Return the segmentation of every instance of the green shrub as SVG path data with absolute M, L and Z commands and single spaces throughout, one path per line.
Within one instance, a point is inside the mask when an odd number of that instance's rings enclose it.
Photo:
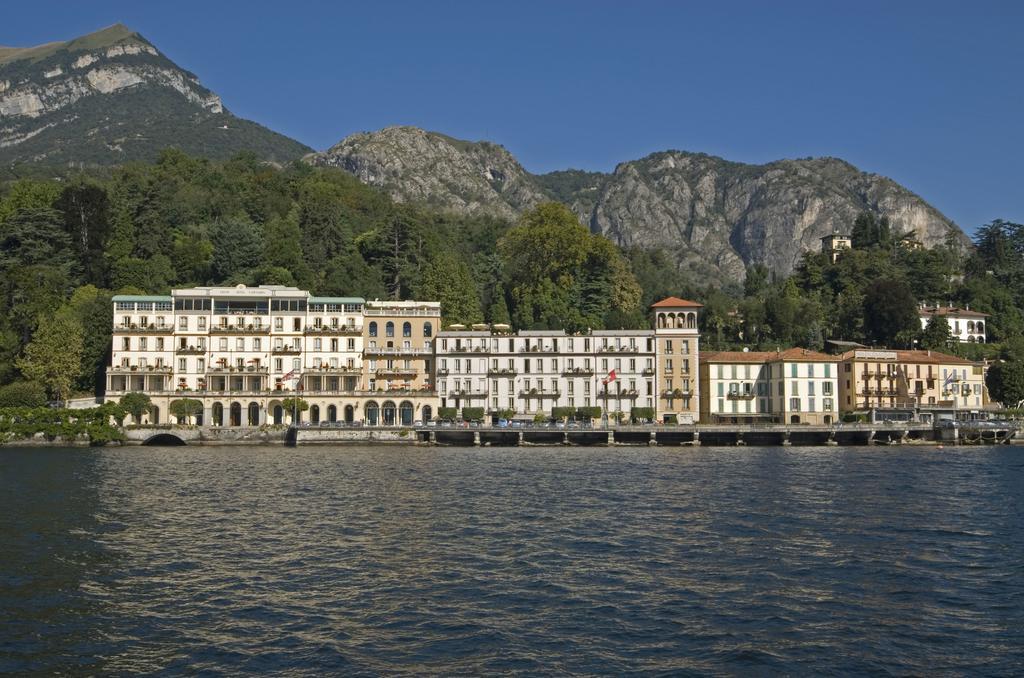
M 41 407 L 47 404 L 45 389 L 38 383 L 29 381 L 22 381 L 0 386 L 0 408 L 17 407 Z
M 462 407 L 462 419 L 468 421 L 481 421 L 484 416 L 484 408 L 480 407 Z
M 438 410 L 438 419 L 450 421 L 456 419 L 458 413 L 457 408 L 451 407 L 439 407 Z
M 633 422 L 646 421 L 653 421 L 655 417 L 655 412 L 654 408 L 646 407 L 635 407 L 631 409 L 630 417 Z

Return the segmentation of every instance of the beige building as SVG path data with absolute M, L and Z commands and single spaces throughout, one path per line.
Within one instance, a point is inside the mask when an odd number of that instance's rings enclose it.
M 832 263 L 835 263 L 841 253 L 852 249 L 852 240 L 849 235 L 834 233 L 821 238 L 822 245 L 821 248 L 822 253 L 828 254 Z
M 843 353 L 840 386 L 841 409 L 845 411 L 875 408 L 943 408 L 976 409 L 984 407 L 988 402 L 983 365 L 950 355 L 928 350 L 884 350 L 858 349 Z
M 701 355 L 700 374 L 700 418 L 703 423 L 754 423 L 829 424 L 837 422 L 838 361 L 836 357 L 800 348 L 777 352 L 712 352 Z
M 415 421 L 425 421 L 434 417 L 438 406 L 434 378 L 434 340 L 441 327 L 440 302 L 415 301 L 367 301 L 364 307 L 363 387 L 367 397 L 362 405 L 362 416 L 356 418 L 370 425 L 410 424 Z
M 699 340 L 698 317 L 702 305 L 696 302 L 670 297 L 651 305 L 655 329 L 658 388 L 656 415 L 658 421 L 668 423 L 696 423 L 699 416 L 699 394 L 698 371 Z

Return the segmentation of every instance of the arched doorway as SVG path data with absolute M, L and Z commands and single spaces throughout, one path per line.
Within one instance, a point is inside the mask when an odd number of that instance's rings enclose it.
M 792 424 L 799 424 L 800 422 L 800 416 L 798 415 L 791 415 L 790 422 Z
M 408 401 L 404 401 L 400 404 L 399 411 L 399 420 L 402 426 L 411 426 L 413 421 L 414 409 L 413 404 Z
M 365 406 L 365 412 L 366 424 L 370 426 L 376 426 L 379 422 L 379 408 L 376 402 L 370 401 Z
M 212 426 L 223 426 L 224 414 L 222 403 L 215 402 L 212 407 Z
M 310 409 L 310 419 L 311 423 L 316 424 L 320 423 L 320 409 L 318 405 L 313 405 Z
M 346 405 L 344 409 L 344 422 L 350 424 L 354 422 L 354 409 L 352 405 Z
M 248 426 L 260 426 L 260 408 L 257 402 L 251 402 L 248 407 L 248 416 L 247 418 Z
M 328 406 L 327 411 L 327 420 L 331 423 L 337 422 L 337 410 L 336 406 L 332 404 Z
M 283 407 L 280 405 L 275 405 L 273 408 L 273 421 L 275 425 L 280 425 L 284 423 L 284 416 Z
M 159 407 L 151 404 L 149 411 L 150 424 L 160 424 L 160 411 Z
M 233 402 L 230 406 L 229 425 L 233 427 L 241 426 L 242 416 L 241 404 L 237 402 Z
M 395 404 L 391 401 L 386 401 L 382 406 L 382 424 L 385 426 L 394 426 L 396 423 L 396 416 L 397 412 Z
M 424 405 L 422 408 L 422 419 L 424 423 L 428 422 L 432 420 L 432 408 L 428 405 Z

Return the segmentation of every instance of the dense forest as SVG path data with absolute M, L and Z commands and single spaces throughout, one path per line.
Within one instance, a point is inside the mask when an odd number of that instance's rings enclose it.
M 704 345 L 714 348 L 822 347 L 826 339 L 835 338 L 896 347 L 925 346 L 995 360 L 993 393 L 1009 401 L 1024 398 L 1024 227 L 998 220 L 978 230 L 974 249 L 953 243 L 929 250 L 908 248 L 886 222 L 865 214 L 850 225 L 855 248 L 832 263 L 826 254 L 807 253 L 794 275 L 779 279 L 762 267 L 749 268 L 744 285 L 723 289 L 680 277 L 669 250 L 623 250 L 588 231 L 568 208 L 556 203 L 542 204 L 513 223 L 493 218 L 458 216 L 424 207 L 398 204 L 342 171 L 296 163 L 280 169 L 244 154 L 219 164 L 169 150 L 156 162 L 57 178 L 8 180 L 0 189 L 0 385 L 0 408 L 99 389 L 110 346 L 111 296 L 116 293 L 166 293 L 170 288 L 206 284 L 293 284 L 321 295 L 440 299 L 447 323 L 506 322 L 517 328 L 595 329 L 646 326 L 646 306 L 671 294 L 704 302 Z M 990 314 L 990 345 L 954 345 L 938 323 L 921 332 L 915 311 L 918 301 L 951 301 Z

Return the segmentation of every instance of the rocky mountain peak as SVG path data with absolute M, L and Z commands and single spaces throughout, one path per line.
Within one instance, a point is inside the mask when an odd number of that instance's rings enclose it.
M 957 226 L 922 199 L 890 179 L 861 171 L 841 159 L 828 157 L 782 160 L 762 165 L 739 163 L 702 153 L 668 150 L 618 164 L 611 174 L 570 170 L 532 176 L 503 146 L 485 142 L 469 142 L 411 127 L 390 127 L 379 131 L 352 135 L 326 151 L 307 156 L 308 163 L 340 167 L 389 192 L 397 201 L 420 202 L 468 214 L 492 214 L 511 218 L 542 201 L 555 199 L 570 205 L 586 225 L 623 246 L 668 249 L 675 259 L 678 271 L 702 280 L 741 281 L 748 266 L 761 263 L 782 274 L 791 272 L 805 250 L 818 250 L 822 235 L 849 229 L 858 214 L 867 210 L 889 218 L 897 231 L 912 233 L 929 248 L 951 237 L 966 240 Z
M 89 164 L 110 164 L 136 159 L 153 159 L 164 146 L 175 146 L 209 156 L 223 157 L 248 148 L 271 159 L 285 160 L 299 157 L 307 148 L 250 122 L 234 118 L 224 108 L 220 97 L 202 85 L 195 75 L 177 66 L 141 35 L 120 23 L 89 34 L 65 41 L 34 46 L 0 48 L 0 165 L 34 162 Z

